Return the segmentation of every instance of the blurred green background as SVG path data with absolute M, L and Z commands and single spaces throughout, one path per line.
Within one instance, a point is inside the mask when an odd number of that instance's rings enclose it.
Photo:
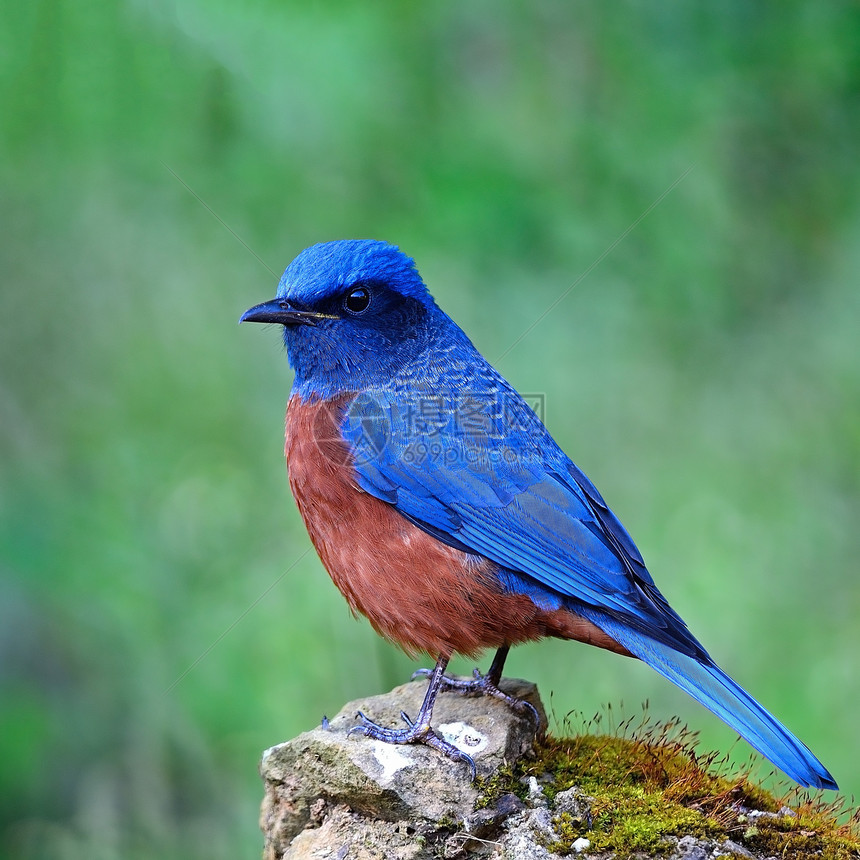
M 436 298 L 521 391 L 546 394 L 546 423 L 632 531 L 660 587 L 721 664 L 797 732 L 831 769 L 847 794 L 859 793 L 860 613 L 860 223 L 858 11 L 854 3 L 713 4 L 488 2 L 422 4 L 108 0 L 99 4 L 46 0 L 3 5 L 0 33 L 0 310 L 0 854 L 25 858 L 257 857 L 258 757 L 264 748 L 305 730 L 348 700 L 405 681 L 415 665 L 352 618 L 310 547 L 288 491 L 282 456 L 282 418 L 291 379 L 276 332 L 235 326 L 242 310 L 273 295 L 277 273 L 307 244 L 339 237 L 385 237 L 413 255 Z M 572 643 L 543 642 L 515 650 L 508 672 L 537 681 L 559 717 L 574 708 L 590 715 L 607 703 L 635 714 L 646 698 L 657 718 L 680 715 L 712 746 L 746 761 L 750 750 L 715 718 L 642 665 Z M 586 271 L 588 275 L 521 340 L 516 340 Z

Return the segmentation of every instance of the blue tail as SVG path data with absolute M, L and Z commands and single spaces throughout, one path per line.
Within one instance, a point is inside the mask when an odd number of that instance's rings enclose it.
M 799 784 L 809 787 L 832 789 L 839 788 L 832 776 L 810 750 L 715 664 L 702 663 L 663 644 L 646 637 L 617 620 L 598 612 L 584 612 L 580 609 L 581 614 L 585 615 L 629 651 L 686 692 L 714 713 L 746 739 L 755 749 Z

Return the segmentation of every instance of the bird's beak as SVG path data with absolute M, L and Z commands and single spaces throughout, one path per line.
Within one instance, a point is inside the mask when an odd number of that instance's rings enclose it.
M 286 326 L 291 325 L 316 325 L 318 321 L 325 319 L 337 319 L 334 315 L 299 309 L 293 306 L 288 300 L 277 298 L 254 306 L 243 313 L 238 322 L 278 323 Z

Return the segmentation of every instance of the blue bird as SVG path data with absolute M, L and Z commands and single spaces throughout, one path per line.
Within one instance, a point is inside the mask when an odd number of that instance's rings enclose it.
M 430 724 L 435 697 L 444 688 L 492 694 L 523 710 L 531 706 L 508 697 L 498 688 L 509 647 L 547 636 L 577 640 L 642 660 L 720 717 L 776 766 L 801 785 L 836 789 L 833 777 L 810 750 L 717 666 L 655 585 L 635 544 L 588 477 L 568 458 L 523 399 L 482 356 L 459 327 L 436 305 L 409 256 L 381 241 L 355 240 L 317 244 L 303 251 L 282 274 L 276 298 L 247 310 L 240 321 L 282 324 L 287 356 L 296 375 L 287 410 L 285 448 L 291 488 L 313 543 L 331 577 L 354 611 L 364 614 L 379 633 L 412 654 L 426 652 L 437 659 L 420 712 L 401 729 L 382 728 L 361 714 L 357 732 L 392 743 L 425 743 L 475 769 L 472 760 L 438 735 Z M 444 672 L 453 653 L 475 656 L 486 647 L 498 649 L 489 671 L 470 682 L 447 677 Z

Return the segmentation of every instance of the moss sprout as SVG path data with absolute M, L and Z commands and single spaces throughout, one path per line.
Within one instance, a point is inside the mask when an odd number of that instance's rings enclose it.
M 559 855 L 573 852 L 576 839 L 588 838 L 590 852 L 611 852 L 620 860 L 642 852 L 652 855 L 671 852 L 675 842 L 667 837 L 692 836 L 720 841 L 729 840 L 759 855 L 790 859 L 816 856 L 822 860 L 846 860 L 860 857 L 858 813 L 848 818 L 842 800 L 826 803 L 821 794 L 796 788 L 779 797 L 752 782 L 749 772 L 732 773 L 727 757 L 697 751 L 697 735 L 677 722 L 657 723 L 645 714 L 619 723 L 598 714 L 574 732 L 570 715 L 561 723 L 562 737 L 548 736 L 537 744 L 534 758 L 521 760 L 516 766 L 502 769 L 481 785 L 481 806 L 493 806 L 503 794 L 512 793 L 527 801 L 530 778 L 535 777 L 549 803 L 557 838 L 544 846 Z M 559 794 L 575 786 L 589 806 L 589 815 L 573 814 L 555 801 Z M 607 732 L 604 721 L 613 723 Z

